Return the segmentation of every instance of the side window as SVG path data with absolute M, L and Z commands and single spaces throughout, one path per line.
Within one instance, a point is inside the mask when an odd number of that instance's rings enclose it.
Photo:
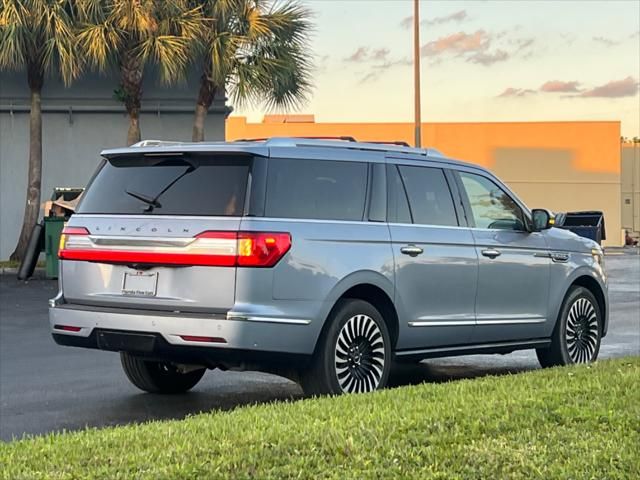
M 418 224 L 442 226 L 458 226 L 458 222 L 451 192 L 443 171 L 437 168 L 414 166 L 398 166 L 408 195 L 413 223 Z
M 284 159 L 269 159 L 265 212 L 266 216 L 280 218 L 296 218 L 362 221 L 365 207 L 368 163 L 316 160 Z
M 387 218 L 389 223 L 412 223 L 412 219 L 404 186 L 396 165 L 388 164 L 387 169 L 388 203 L 387 201 Z
M 482 176 L 459 171 L 460 177 L 469 201 L 476 228 L 508 230 L 515 230 L 519 231 L 526 230 L 522 210 L 513 199 L 492 181 Z

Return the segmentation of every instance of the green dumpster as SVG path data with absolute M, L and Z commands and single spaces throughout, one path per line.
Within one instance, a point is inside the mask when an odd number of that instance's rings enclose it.
M 58 251 L 61 233 L 63 229 L 65 221 L 65 217 L 57 217 L 53 216 L 44 218 L 45 230 L 45 247 L 46 269 L 46 274 L 47 278 L 58 278 L 58 268 L 59 264 L 58 259 Z

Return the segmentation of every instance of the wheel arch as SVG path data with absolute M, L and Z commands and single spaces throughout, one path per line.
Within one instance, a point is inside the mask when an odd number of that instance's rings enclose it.
M 589 275 L 583 274 L 574 279 L 567 290 L 575 286 L 579 286 L 587 289 L 595 296 L 603 319 L 603 323 L 602 338 L 606 335 L 608 327 L 608 307 L 604 290 L 596 279 Z
M 378 272 L 355 272 L 344 279 L 336 285 L 328 297 L 322 317 L 324 322 L 314 348 L 315 352 L 328 327 L 328 320 L 335 310 L 340 300 L 347 299 L 360 299 L 373 305 L 381 314 L 388 328 L 392 344 L 394 350 L 399 334 L 399 316 L 393 300 L 394 296 L 394 287 L 390 280 Z

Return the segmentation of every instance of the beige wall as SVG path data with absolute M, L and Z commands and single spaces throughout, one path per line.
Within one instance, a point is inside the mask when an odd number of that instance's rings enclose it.
M 422 127 L 422 145 L 437 148 L 448 156 L 482 165 L 492 170 L 502 179 L 532 208 L 547 208 L 557 212 L 584 210 L 599 210 L 604 212 L 607 232 L 606 246 L 622 245 L 624 241 L 621 223 L 620 150 L 620 121 L 600 121 L 596 122 L 514 122 L 468 123 L 425 123 Z M 244 138 L 260 138 L 276 136 L 339 136 L 350 135 L 361 141 L 372 140 L 383 141 L 400 140 L 413 143 L 413 123 L 315 123 L 312 116 L 279 118 L 273 117 L 262 123 L 248 123 L 244 117 L 230 117 L 227 121 L 225 137 L 229 140 Z
M 621 155 L 621 174 L 622 228 L 640 235 L 640 144 L 635 144 L 623 144 Z

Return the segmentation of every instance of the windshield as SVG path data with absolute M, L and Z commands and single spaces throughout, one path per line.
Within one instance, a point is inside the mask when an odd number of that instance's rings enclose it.
M 242 215 L 249 171 L 249 157 L 211 156 L 139 156 L 113 159 L 105 162 L 87 189 L 79 206 L 78 213 L 91 214 L 123 214 L 237 216 Z

